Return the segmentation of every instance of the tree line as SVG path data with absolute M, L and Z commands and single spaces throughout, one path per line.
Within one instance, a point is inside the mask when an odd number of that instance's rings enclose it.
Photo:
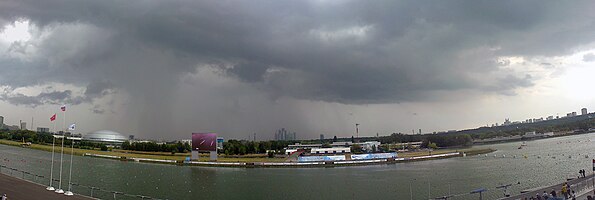
M 229 140 L 223 143 L 223 153 L 227 155 L 234 155 L 257 154 L 262 154 L 268 151 L 278 153 L 283 153 L 284 148 L 291 144 L 293 144 L 297 141 L 251 141 Z
M 126 150 L 140 151 L 155 152 L 171 152 L 172 154 L 177 153 L 186 153 L 191 151 L 191 146 L 187 143 L 183 143 L 179 142 L 171 144 L 164 143 L 162 144 L 158 144 L 155 142 L 136 142 L 130 143 L 129 141 L 125 141 L 121 146 L 121 149 Z

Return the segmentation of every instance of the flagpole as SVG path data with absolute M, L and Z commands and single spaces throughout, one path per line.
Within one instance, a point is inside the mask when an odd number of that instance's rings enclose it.
M 71 179 L 72 171 L 73 157 L 74 139 L 75 138 L 71 137 L 72 141 L 71 148 L 71 154 L 70 163 L 69 174 L 68 189 L 64 194 L 68 196 L 72 196 L 74 194 L 71 191 Z
M 59 189 L 58 189 L 54 192 L 61 194 L 65 192 L 61 189 L 62 178 L 61 180 L 62 177 L 63 161 L 63 152 L 64 148 L 63 150 L 64 144 L 64 134 L 63 132 L 62 138 L 61 155 L 60 166 L 60 170 L 59 185 Z
M 60 194 L 64 193 L 63 189 L 61 187 L 62 179 L 63 159 L 64 142 L 66 130 L 65 128 L 66 114 L 66 107 L 64 104 L 60 109 L 64 112 L 63 117 L 64 115 L 63 119 L 62 136 L 62 140 L 60 161 L 60 165 L 59 182 L 59 187 L 55 192 Z
M 64 111 L 63 117 L 64 115 L 63 122 L 63 127 L 62 128 L 64 131 L 63 136 L 66 130 L 65 122 L 66 120 L 66 108 L 64 104 L 63 109 L 64 107 L 63 113 Z
M 53 188 L 52 186 L 53 178 L 53 174 L 54 158 L 55 135 L 53 133 L 52 135 L 53 140 L 52 149 L 52 159 L 51 164 L 50 181 L 49 186 L 45 189 L 51 191 L 55 190 L 54 186 Z M 55 121 L 54 123 L 54 130 L 55 128 Z

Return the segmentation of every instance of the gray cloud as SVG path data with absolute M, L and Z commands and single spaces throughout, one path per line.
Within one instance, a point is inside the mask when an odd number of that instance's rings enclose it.
M 532 86 L 537 77 L 504 69 L 511 61 L 497 59 L 501 56 L 553 56 L 570 54 L 595 40 L 595 18 L 592 13 L 593 2 L 489 1 L 473 2 L 459 1 L 439 2 L 417 1 L 409 2 L 379 1 L 375 2 L 349 1 L 334 3 L 315 1 L 241 1 L 230 3 L 199 1 L 63 1 L 7 0 L 0 5 L 0 23 L 7 23 L 19 19 L 28 19 L 39 28 L 39 41 L 16 45 L 0 59 L 5 73 L 0 74 L 0 84 L 16 87 L 59 81 L 87 87 L 84 96 L 56 99 L 76 103 L 88 102 L 117 90 L 125 91 L 135 103 L 126 108 L 132 117 L 139 118 L 139 127 L 149 127 L 157 120 L 164 124 L 161 131 L 169 130 L 167 119 L 172 121 L 171 103 L 185 97 L 177 93 L 181 78 L 196 73 L 206 66 L 219 70 L 221 76 L 238 80 L 273 99 L 288 97 L 299 99 L 347 104 L 372 104 L 435 100 L 424 97 L 436 92 L 452 92 L 467 90 L 515 96 L 515 89 Z M 19 105 L 36 105 L 49 101 L 50 97 L 31 97 L 17 95 L 4 100 Z M 241 99 L 242 89 L 236 88 L 222 96 L 212 96 L 210 92 L 201 96 L 225 99 Z M 216 84 L 206 83 L 197 87 L 219 88 Z M 192 103 L 187 106 L 211 106 Z M 104 113 L 100 108 L 94 113 Z
M 109 83 L 105 82 L 91 82 L 87 87 L 83 95 L 75 96 L 71 90 L 56 91 L 52 86 L 45 88 L 47 91 L 37 94 L 39 95 L 31 96 L 16 92 L 10 88 L 4 89 L 3 93 L 0 96 L 0 100 L 3 100 L 15 105 L 23 105 L 32 107 L 36 107 L 41 105 L 48 104 L 54 105 L 61 104 L 78 105 L 82 103 L 92 103 L 95 99 L 100 98 L 106 95 L 110 94 L 109 88 L 110 90 L 112 87 Z M 102 110 L 98 106 L 93 109 L 98 110 Z
M 76 100 L 71 98 L 72 90 L 65 90 L 63 91 L 43 92 L 35 96 L 29 96 L 19 93 L 14 94 L 12 95 L 4 94 L 0 96 L 2 100 L 4 100 L 12 104 L 19 105 L 23 105 L 35 107 L 40 105 L 47 104 L 58 104 L 67 102 L 71 103 Z
M 70 68 L 81 69 L 86 73 L 103 70 L 94 68 L 104 59 L 112 58 L 122 51 L 133 50 L 121 46 L 121 41 L 138 47 L 170 51 L 175 58 L 185 58 L 189 62 L 175 62 L 165 67 L 170 73 L 191 72 L 196 63 L 223 62 L 227 73 L 249 83 L 261 84 L 267 89 L 280 95 L 306 99 L 352 103 L 394 102 L 408 100 L 406 93 L 420 93 L 435 90 L 480 89 L 490 88 L 507 90 L 525 86 L 525 84 L 502 87 L 485 84 L 468 76 L 498 70 L 498 64 L 488 61 L 499 55 L 557 55 L 566 53 L 579 44 L 593 41 L 594 27 L 582 24 L 574 19 L 588 19 L 587 5 L 561 5 L 550 3 L 539 4 L 512 2 L 444 2 L 440 4 L 384 2 L 371 3 L 349 2 L 339 5 L 326 5 L 313 2 L 238 2 L 232 5 L 202 2 L 152 2 L 140 4 L 132 2 L 124 4 L 109 1 L 95 2 L 69 2 L 67 7 L 49 1 L 41 5 L 36 1 L 8 2 L 2 9 L 4 19 L 28 18 L 42 27 L 58 23 L 84 23 L 81 34 L 96 35 L 85 28 L 108 33 L 98 47 L 85 44 L 92 38 L 78 35 L 79 42 L 68 44 L 82 51 L 61 60 Z M 462 52 L 479 47 L 498 47 L 471 63 L 453 62 Z M 45 48 L 54 49 L 62 47 L 71 37 L 49 41 Z M 560 12 L 559 6 L 576 8 L 577 12 Z M 496 77 L 483 77 L 496 80 L 507 77 L 509 73 Z M 560 29 L 570 29 L 567 34 L 559 35 Z M 288 72 L 268 73 L 275 68 Z M 284 76 L 292 76 L 290 84 L 282 81 L 290 79 Z M 113 68 L 103 65 L 105 71 Z M 128 69 L 124 74 L 136 71 Z M 124 66 L 128 68 L 143 66 Z
M 595 54 L 593 53 L 588 53 L 584 55 L 583 56 L 583 61 L 588 62 L 590 62 L 595 61 Z

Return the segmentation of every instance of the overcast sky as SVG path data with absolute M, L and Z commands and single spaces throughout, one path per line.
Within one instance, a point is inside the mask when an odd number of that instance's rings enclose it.
M 395 132 L 409 133 L 413 130 L 427 132 L 472 128 L 499 123 L 508 117 L 513 121 L 566 114 L 584 107 L 595 110 L 595 14 L 593 1 L 330 1 L 324 0 L 274 1 L 161 1 L 0 0 L 0 114 L 10 126 L 34 118 L 34 127 L 53 127 L 48 118 L 55 112 L 59 113 L 57 127 L 61 129 L 64 117 L 58 106 L 67 104 L 66 124 L 77 122 L 77 132 L 84 133 L 106 129 L 150 139 L 188 139 L 191 132 L 215 132 L 226 138 L 246 139 L 255 132 L 259 140 L 272 138 L 276 129 L 284 128 L 297 132 L 298 139 L 315 138 L 319 135 L 349 137 L 355 133 L 355 123 L 360 123 L 360 135 L 385 135 Z

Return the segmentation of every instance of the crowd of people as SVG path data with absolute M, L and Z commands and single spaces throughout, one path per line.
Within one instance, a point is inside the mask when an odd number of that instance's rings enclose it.
M 529 198 L 532 200 L 559 200 L 557 199 L 564 200 L 569 199 L 576 200 L 576 194 L 574 190 L 570 190 L 570 193 L 569 191 L 569 187 L 567 183 L 564 183 L 561 189 L 562 196 L 558 197 L 556 190 L 552 190 L 549 194 L 547 191 L 542 191 L 544 192 L 540 195 L 538 192 L 534 197 Z
M 576 192 L 570 188 L 570 185 L 566 182 L 565 182 L 560 189 L 560 194 L 557 193 L 555 189 L 550 192 L 545 191 L 544 190 L 542 194 L 537 193 L 535 196 L 528 198 L 524 198 L 527 200 L 576 200 L 577 196 Z M 582 170 L 579 170 L 579 174 L 578 178 L 584 178 L 586 177 L 584 169 L 580 169 Z M 593 200 L 593 197 L 589 195 L 588 197 L 587 195 L 587 200 Z

